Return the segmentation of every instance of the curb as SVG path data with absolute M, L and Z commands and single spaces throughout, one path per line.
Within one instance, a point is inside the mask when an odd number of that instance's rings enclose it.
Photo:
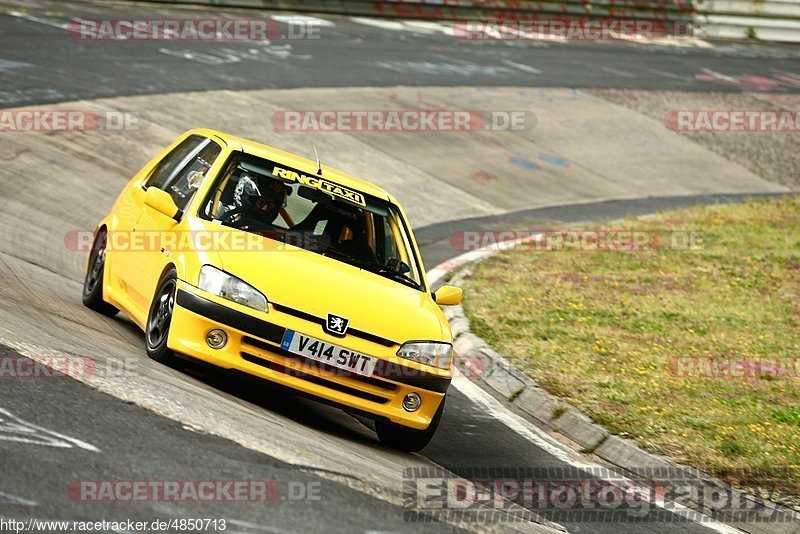
M 736 518 L 736 511 L 725 512 L 704 506 L 701 499 L 686 498 L 679 503 L 703 513 L 716 513 L 719 520 L 733 525 L 742 531 L 754 534 L 792 534 L 800 531 L 800 513 L 762 497 L 740 491 L 696 468 L 680 465 L 670 458 L 645 451 L 632 440 L 618 437 L 571 406 L 543 390 L 529 377 L 488 346 L 484 340 L 471 332 L 468 320 L 461 305 L 443 308 L 453 333 L 455 353 L 463 357 L 458 359 L 457 369 L 477 385 L 522 413 L 537 426 L 565 436 L 579 447 L 578 452 L 595 455 L 620 470 L 635 475 L 647 469 L 672 473 L 671 477 L 692 481 L 696 487 L 701 485 L 705 496 L 721 490 L 744 505 L 745 509 L 770 518 L 762 521 Z M 496 253 L 498 248 L 471 252 L 442 264 L 431 270 L 437 281 L 452 275 L 449 283 L 457 285 L 470 274 L 472 265 Z

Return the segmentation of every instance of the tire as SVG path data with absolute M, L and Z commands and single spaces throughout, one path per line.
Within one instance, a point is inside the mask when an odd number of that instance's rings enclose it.
M 150 358 L 163 364 L 173 364 L 177 361 L 175 354 L 167 345 L 177 286 L 177 277 L 175 269 L 171 269 L 166 273 L 157 286 L 149 311 L 145 329 L 146 347 L 147 353 Z
M 119 311 L 116 307 L 104 301 L 103 296 L 103 283 L 105 264 L 107 239 L 107 235 L 104 228 L 97 233 L 90 254 L 85 277 L 82 294 L 82 301 L 85 306 L 103 315 L 112 316 L 116 315 Z
M 437 429 L 443 413 L 446 397 L 442 400 L 428 428 L 424 430 L 413 429 L 390 423 L 376 421 L 375 426 L 378 437 L 381 443 L 389 447 L 406 452 L 416 452 L 426 447 L 433 437 Z

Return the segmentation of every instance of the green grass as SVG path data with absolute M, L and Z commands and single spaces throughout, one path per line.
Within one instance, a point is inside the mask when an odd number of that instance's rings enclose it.
M 709 359 L 800 358 L 800 197 L 680 210 L 614 224 L 614 228 L 702 231 L 704 246 L 700 251 L 661 250 L 646 252 L 553 252 L 505 251 L 478 265 L 465 283 L 465 309 L 474 331 L 536 380 L 542 387 L 579 408 L 614 433 L 632 437 L 648 450 L 671 456 L 677 460 L 706 470 L 739 485 L 765 487 L 799 496 L 800 487 L 800 378 L 766 373 L 748 377 L 708 378 L 676 374 L 674 358 L 697 357 Z

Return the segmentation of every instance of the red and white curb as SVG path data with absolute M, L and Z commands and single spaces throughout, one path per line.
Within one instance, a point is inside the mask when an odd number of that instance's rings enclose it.
M 486 258 L 504 250 L 507 250 L 531 241 L 539 242 L 543 239 L 544 233 L 535 233 L 518 239 L 503 241 L 474 250 L 465 253 L 444 262 L 431 269 L 427 273 L 427 278 L 430 285 L 435 284 L 449 274 L 459 269 L 464 266 Z

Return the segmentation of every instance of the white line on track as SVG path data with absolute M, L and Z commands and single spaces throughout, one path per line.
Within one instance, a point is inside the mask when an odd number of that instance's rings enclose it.
M 451 25 L 436 21 L 418 21 L 410 20 L 404 22 L 408 29 L 412 31 L 421 31 L 424 33 L 441 33 L 445 35 L 452 36 L 454 35 L 453 28 Z
M 83 441 L 39 426 L 23 420 L 14 415 L 6 409 L 0 408 L 0 414 L 6 417 L 15 423 L 12 430 L 19 428 L 28 431 L 31 429 L 38 431 L 45 435 L 55 437 L 66 443 L 55 446 L 69 447 L 71 445 L 94 452 L 101 452 L 99 449 L 92 445 Z M 30 443 L 34 444 L 38 442 L 22 439 L 14 439 L 17 441 Z M 1 433 L 0 439 L 5 439 Z M 3 419 L 0 419 L 1 424 Z
M 10 60 L 0 59 L 0 72 L 4 72 L 15 69 L 26 68 L 32 67 L 32 65 L 28 63 L 13 61 Z
M 315 25 L 323 27 L 331 27 L 335 26 L 334 22 L 324 19 L 311 16 L 292 14 L 274 14 L 269 17 L 276 21 L 289 24 L 304 24 Z
M 734 77 L 723 74 L 707 68 L 703 68 L 703 72 L 708 75 L 721 80 L 733 83 L 739 83 Z
M 58 21 L 53 19 L 45 18 L 35 16 L 16 11 L 11 11 L 6 14 L 14 17 L 23 19 L 28 21 L 45 25 L 60 29 L 66 30 L 68 28 L 68 24 L 63 22 Z
M 534 67 L 509 60 L 504 60 L 504 64 L 518 69 L 522 71 L 541 75 L 542 71 Z
M 397 31 L 405 31 L 420 34 L 431 34 L 440 33 L 449 36 L 454 36 L 452 25 L 436 21 L 394 20 L 388 20 L 364 17 L 351 17 L 350 20 L 358 24 L 370 26 L 386 30 Z
M 36 506 L 39 504 L 35 501 L 31 500 L 1 491 L 0 492 L 0 501 L 4 500 L 13 504 L 27 506 Z
M 363 17 L 351 17 L 350 20 L 359 24 L 376 27 L 382 29 L 400 31 L 406 29 L 403 23 L 398 21 L 385 20 L 381 19 L 375 19 Z
M 677 47 L 712 48 L 713 46 L 711 43 L 702 39 L 694 37 L 665 37 L 663 38 L 659 38 L 644 40 L 638 40 L 636 44 Z

